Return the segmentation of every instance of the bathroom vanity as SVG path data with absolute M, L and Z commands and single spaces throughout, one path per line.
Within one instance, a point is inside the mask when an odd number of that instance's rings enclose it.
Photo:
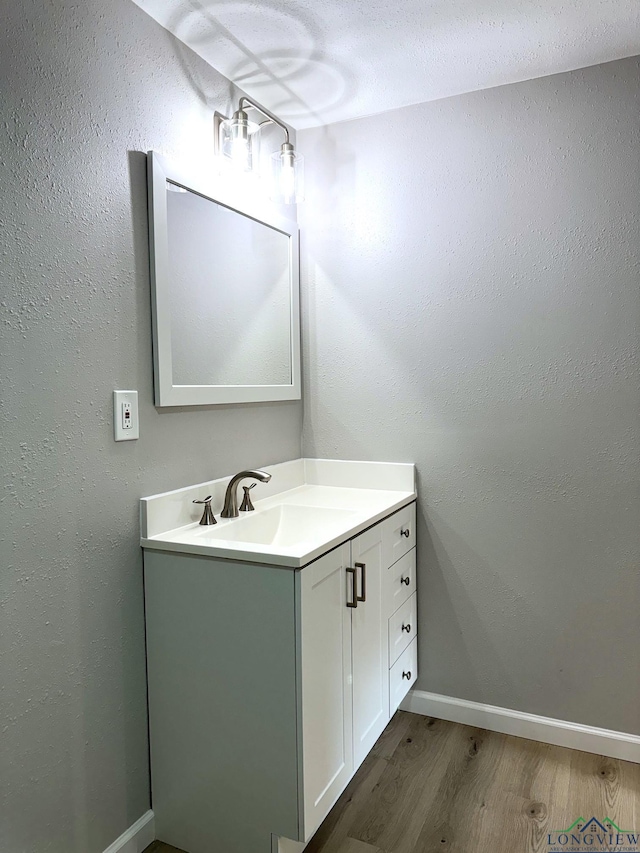
M 413 465 L 315 460 L 298 460 L 267 468 L 272 481 L 253 490 L 255 510 L 206 528 L 198 524 L 199 510 L 191 501 L 210 494 L 217 517 L 228 478 L 145 499 L 140 503 L 144 556 L 153 808 L 158 839 L 193 853 L 296 853 L 304 848 L 374 744 L 416 678 L 415 478 Z

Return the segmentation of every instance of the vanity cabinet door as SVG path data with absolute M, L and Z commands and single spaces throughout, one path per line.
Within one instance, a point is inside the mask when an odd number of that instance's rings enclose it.
M 302 735 L 302 773 L 303 789 L 301 840 L 308 840 L 332 807 L 353 774 L 351 660 L 352 656 L 351 633 L 351 608 L 346 606 L 352 595 L 351 575 L 346 571 L 349 566 L 350 548 L 348 542 L 298 572 L 300 608 L 300 651 Z
M 383 582 L 386 578 L 386 568 L 383 564 L 383 526 L 378 524 L 353 539 L 351 543 L 351 565 L 354 569 L 358 596 L 357 607 L 352 609 L 353 713 L 354 770 L 358 768 L 388 723 L 389 718 L 387 615 L 383 594 Z

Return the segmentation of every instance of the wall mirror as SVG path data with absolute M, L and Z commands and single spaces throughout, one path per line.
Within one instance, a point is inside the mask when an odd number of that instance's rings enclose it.
M 154 152 L 148 153 L 148 178 L 154 362 L 155 406 L 187 406 L 300 399 L 300 361 L 299 276 L 298 226 L 257 203 L 238 203 L 237 195 L 217 178 L 193 173 L 189 166 L 175 166 Z

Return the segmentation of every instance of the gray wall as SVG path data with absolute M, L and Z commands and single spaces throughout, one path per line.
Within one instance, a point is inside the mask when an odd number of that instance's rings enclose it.
M 307 453 L 327 456 L 417 461 L 421 477 L 421 688 L 638 733 L 638 653 L 640 649 L 637 504 L 638 410 L 638 98 L 638 60 L 627 61 L 408 109 L 303 134 L 309 181 L 303 237 L 306 273 Z M 98 853 L 149 807 L 141 572 L 137 517 L 137 497 L 300 454 L 301 405 L 293 403 L 158 413 L 153 407 L 144 161 L 140 153 L 151 148 L 177 156 L 209 155 L 212 109 L 229 109 L 230 86 L 127 0 L 87 4 L 64 2 L 3 4 L 0 243 L 2 338 L 0 590 L 3 635 L 0 662 L 2 747 L 0 848 L 8 853 Z M 117 445 L 112 441 L 111 390 L 140 389 L 141 440 Z
M 635 58 L 580 71 L 458 97 L 301 133 L 298 146 L 306 154 L 308 191 L 302 214 L 306 339 L 305 453 L 311 455 L 417 462 L 419 476 L 420 689 L 640 734 L 640 534 L 638 494 L 640 435 L 638 340 L 640 329 L 640 206 L 639 61 Z
M 229 108 L 230 86 L 128 0 L 86 3 L 3 3 L 1 58 L 0 186 L 1 366 L 3 377 L 1 418 L 2 501 L 0 505 L 1 694 L 0 849 L 5 853 L 95 853 L 102 850 L 149 808 L 142 585 L 137 499 L 141 496 L 300 455 L 301 403 L 158 412 L 153 408 L 146 207 L 145 161 L 140 153 L 152 148 L 168 155 L 211 156 L 211 111 Z M 112 439 L 111 393 L 114 388 L 140 389 L 141 439 L 116 445 Z

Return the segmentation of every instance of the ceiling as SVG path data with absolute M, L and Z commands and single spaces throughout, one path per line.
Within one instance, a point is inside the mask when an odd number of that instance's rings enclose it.
M 216 69 L 297 129 L 378 113 L 403 106 L 592 65 L 640 53 L 640 0 L 398 0 L 259 0 L 134 0 L 137 4 Z

